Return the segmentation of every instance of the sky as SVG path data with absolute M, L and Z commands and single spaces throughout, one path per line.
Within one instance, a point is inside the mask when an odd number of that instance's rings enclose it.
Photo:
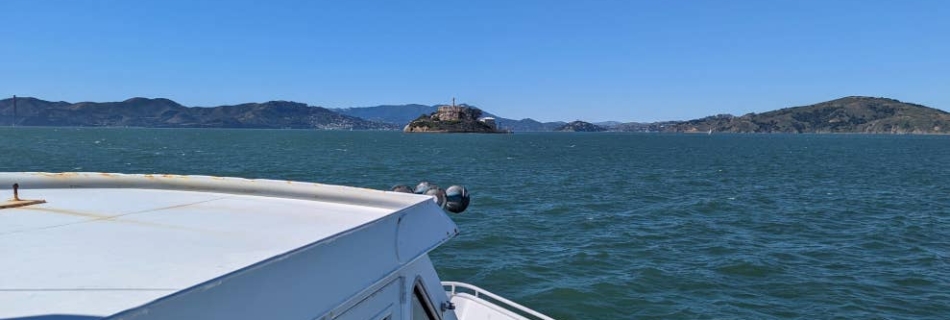
M 330 108 L 419 103 L 429 105 L 450 103 L 452 98 L 506 118 L 548 121 L 649 121 L 684 120 L 725 113 L 737 115 L 816 103 L 851 95 L 887 97 L 950 111 L 950 1 L 800 0 L 740 1 L 602 1 L 491 1 L 418 0 L 408 1 L 201 1 L 0 0 L 0 96 L 30 96 L 52 101 L 121 101 L 132 97 L 169 98 L 187 106 L 210 106 L 276 100 L 294 101 Z

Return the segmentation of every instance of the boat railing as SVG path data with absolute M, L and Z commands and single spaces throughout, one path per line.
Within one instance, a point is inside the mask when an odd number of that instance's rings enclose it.
M 455 296 L 457 292 L 460 293 L 468 293 L 479 299 L 489 298 L 499 306 L 514 312 L 524 315 L 529 315 L 537 319 L 544 320 L 554 320 L 554 319 L 534 310 L 476 286 L 466 283 L 451 281 L 443 281 L 442 284 L 450 296 Z

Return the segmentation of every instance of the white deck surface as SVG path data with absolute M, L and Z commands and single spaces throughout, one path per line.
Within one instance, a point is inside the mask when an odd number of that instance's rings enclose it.
M 504 320 L 529 320 L 529 319 L 497 305 L 469 294 L 465 293 L 461 293 L 452 297 L 451 300 L 456 306 L 455 312 L 459 320 L 479 320 L 483 319 Z
M 0 202 L 13 196 L 6 182 L 19 181 L 21 199 L 46 199 L 46 204 L 0 210 L 0 318 L 55 314 L 90 315 L 105 316 L 140 305 L 175 292 L 374 221 L 406 206 L 426 200 L 417 196 L 360 189 L 297 183 L 281 188 L 299 192 L 292 198 L 250 195 L 271 187 L 276 188 L 287 182 L 214 178 L 206 177 L 188 177 L 199 184 L 256 185 L 248 188 L 250 194 L 223 192 L 171 190 L 181 186 L 166 186 L 161 189 L 128 188 L 142 177 L 122 176 L 121 188 L 107 187 L 91 176 L 77 184 L 59 188 L 45 176 L 34 181 L 17 176 L 0 174 Z M 355 198 L 348 202 L 341 194 L 354 193 L 367 194 L 365 201 Z M 331 199 L 326 201 L 299 199 L 307 192 L 313 192 L 315 199 Z

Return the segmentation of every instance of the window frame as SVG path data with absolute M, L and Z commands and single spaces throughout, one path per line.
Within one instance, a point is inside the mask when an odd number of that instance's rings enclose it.
M 413 287 L 411 292 L 410 303 L 413 303 L 412 299 L 418 300 L 425 312 L 426 319 L 435 320 L 442 320 L 442 317 L 430 300 L 421 277 L 417 277 L 413 283 Z M 410 307 L 411 312 L 410 315 L 410 319 L 414 319 L 414 307 Z

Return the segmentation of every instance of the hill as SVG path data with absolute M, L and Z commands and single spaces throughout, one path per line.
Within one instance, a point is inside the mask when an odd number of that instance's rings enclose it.
M 284 101 L 273 101 L 262 103 L 251 103 L 213 107 L 186 107 L 168 99 L 134 98 L 119 102 L 107 102 L 103 103 L 87 102 L 75 103 L 46 101 L 34 98 L 23 98 L 17 97 L 17 106 L 16 125 L 25 126 L 68 126 L 129 127 L 237 128 L 279 128 L 312 129 L 396 130 L 394 125 L 369 121 L 336 113 L 324 108 L 310 106 L 300 103 Z M 0 100 L 0 125 L 10 125 L 14 124 L 13 105 L 13 98 Z
M 541 122 L 528 118 L 517 120 L 495 117 L 499 127 L 500 128 L 514 132 L 549 132 L 554 131 L 566 123 L 561 121 L 551 122 Z
M 710 132 L 761 133 L 856 133 L 919 134 L 950 133 L 950 113 L 921 105 L 902 102 L 894 99 L 852 96 L 807 106 L 793 107 L 757 114 L 753 113 L 737 117 L 730 115 L 717 115 L 689 121 L 669 123 L 660 129 L 664 132 Z
M 574 121 L 561 126 L 554 131 L 563 132 L 600 132 L 607 131 L 607 129 L 603 127 L 586 122 L 582 121 Z
M 680 122 L 672 121 L 666 121 L 662 122 L 644 123 L 638 122 L 634 122 L 622 123 L 618 125 L 607 127 L 608 131 L 629 132 L 640 132 L 644 133 L 657 132 L 662 132 L 666 126 L 673 124 L 677 124 Z

